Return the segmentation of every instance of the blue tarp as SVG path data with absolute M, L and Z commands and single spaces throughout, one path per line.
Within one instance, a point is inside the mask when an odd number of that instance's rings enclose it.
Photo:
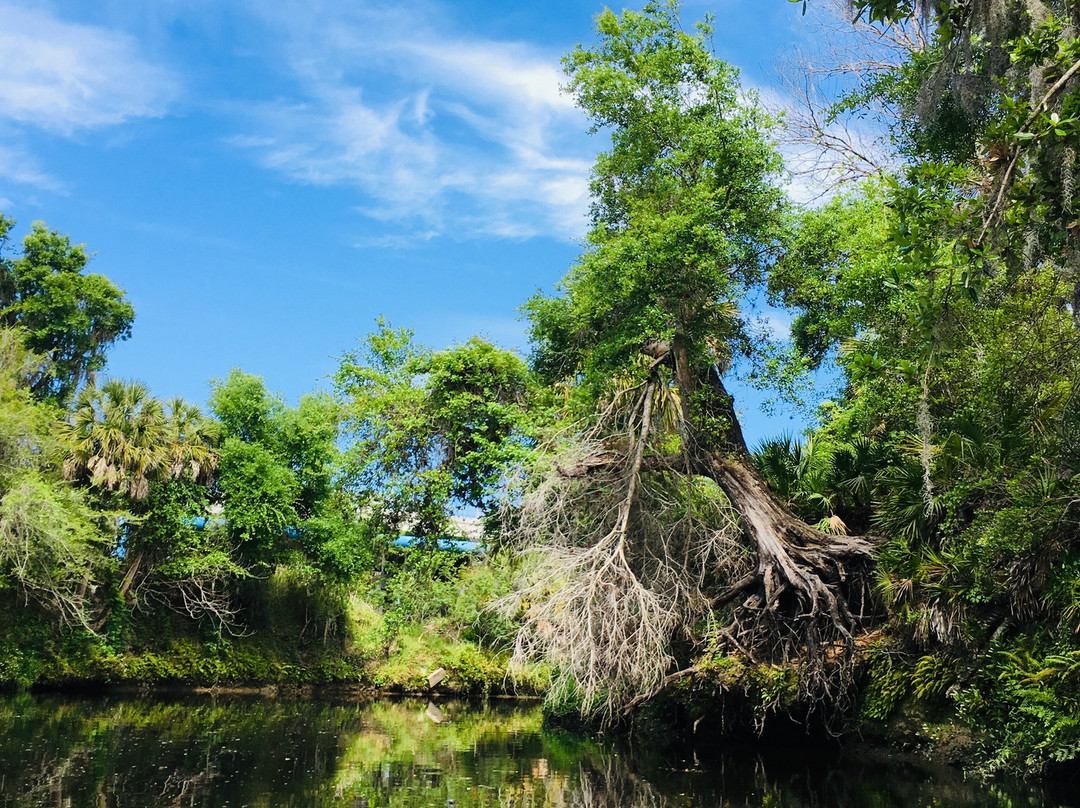
M 180 521 L 184 524 L 190 525 L 200 530 L 223 526 L 227 523 L 221 515 L 207 516 L 201 516 L 182 517 Z
M 448 536 L 436 538 L 436 547 L 441 550 L 470 554 L 484 552 L 484 545 L 480 542 Z M 180 521 L 201 530 L 213 527 L 223 526 L 226 522 L 221 516 L 196 516 L 192 517 L 183 517 Z M 392 543 L 397 547 L 408 548 L 429 541 L 410 535 L 402 535 Z M 291 538 L 298 538 L 301 532 L 297 527 L 286 527 L 284 533 Z
M 479 542 L 451 537 L 440 537 L 436 539 L 437 549 L 465 553 L 474 553 L 481 552 L 484 548 L 483 544 Z M 430 541 L 409 535 L 402 535 L 393 542 L 395 546 L 407 548 Z

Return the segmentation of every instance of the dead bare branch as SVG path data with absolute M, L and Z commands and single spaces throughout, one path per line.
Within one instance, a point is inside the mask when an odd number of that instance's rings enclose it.
M 693 372 L 674 357 L 670 367 L 649 366 L 649 381 L 605 408 L 589 428 L 563 437 L 549 453 L 546 467 L 530 470 L 517 508 L 503 523 L 511 526 L 506 539 L 530 560 L 519 588 L 501 604 L 522 621 L 513 661 L 543 660 L 553 665 L 553 697 L 581 703 L 583 710 L 608 723 L 664 686 L 676 661 L 672 646 L 680 637 L 697 643 L 694 628 L 716 608 L 725 624 L 713 634 L 721 650 L 757 662 L 794 665 L 808 704 L 836 701 L 851 687 L 856 632 L 866 611 L 872 543 L 864 537 L 824 534 L 799 521 L 771 495 L 740 439 L 730 401 L 717 376 L 707 398 L 728 404 L 707 417 L 728 424 L 733 441 L 724 448 L 700 442 L 673 386 L 693 390 Z
M 718 488 L 690 475 L 673 473 L 669 450 L 658 445 L 666 438 L 660 425 L 670 420 L 675 398 L 660 395 L 660 377 L 637 389 L 629 407 L 608 407 L 588 432 L 562 443 L 547 471 L 534 477 L 516 513 L 511 541 L 529 558 L 527 579 L 502 605 L 524 619 L 515 648 L 515 662 L 541 658 L 554 665 L 554 694 L 576 700 L 604 721 L 615 720 L 626 704 L 663 686 L 673 663 L 670 646 L 676 632 L 708 611 L 710 601 L 702 589 L 729 564 L 749 564 L 734 514 Z M 650 459 L 656 456 L 668 458 L 665 471 L 650 470 Z
M 926 22 L 917 11 L 905 20 L 889 25 L 871 24 L 861 19 L 852 20 L 850 4 L 841 0 L 815 4 L 806 20 L 817 32 L 814 50 L 795 50 L 775 67 L 783 90 L 770 106 L 783 115 L 786 126 L 782 142 L 791 174 L 811 188 L 810 199 L 827 194 L 845 184 L 888 173 L 898 168 L 897 158 L 889 137 L 889 127 L 899 122 L 906 111 L 898 108 L 873 87 L 876 80 L 897 68 L 909 55 L 925 50 L 929 37 Z M 836 104 L 846 95 L 862 98 L 858 116 Z

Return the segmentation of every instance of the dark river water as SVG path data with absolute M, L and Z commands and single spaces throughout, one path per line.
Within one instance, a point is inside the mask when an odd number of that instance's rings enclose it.
M 543 728 L 538 706 L 502 702 L 484 703 L 405 701 L 358 702 L 247 697 L 80 697 L 20 695 L 0 698 L 0 806 L 184 808 L 191 806 L 304 806 L 484 808 L 661 808 L 721 806 L 922 808 L 1059 806 L 1078 804 L 1069 797 L 1020 786 L 987 786 L 963 779 L 958 773 L 877 759 L 862 761 L 802 750 L 702 749 L 677 758 L 654 753 L 657 739 L 637 738 L 633 748 Z

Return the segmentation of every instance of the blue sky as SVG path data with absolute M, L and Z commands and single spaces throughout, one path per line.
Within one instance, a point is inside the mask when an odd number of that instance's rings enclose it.
M 77 0 L 0 2 L 0 211 L 19 220 L 17 238 L 33 220 L 44 220 L 95 252 L 91 267 L 125 289 L 138 312 L 132 339 L 112 349 L 108 374 L 144 380 L 160 396 L 206 401 L 208 381 L 236 367 L 258 374 L 290 400 L 322 384 L 340 355 L 382 315 L 437 348 L 480 334 L 507 348 L 527 349 L 517 307 L 537 289 L 551 290 L 573 260 L 586 224 L 588 170 L 603 139 L 587 136 L 584 118 L 560 92 L 559 58 L 576 43 L 590 40 L 598 2 L 287 0 Z M 714 0 L 684 3 L 684 22 L 715 15 L 717 54 L 742 68 L 745 84 L 769 94 L 775 60 L 810 35 L 797 6 L 782 0 Z M 786 414 L 770 421 L 745 394 L 739 401 L 750 440 L 799 425 Z

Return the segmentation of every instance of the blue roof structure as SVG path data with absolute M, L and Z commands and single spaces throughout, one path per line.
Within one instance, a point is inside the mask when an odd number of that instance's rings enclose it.
M 478 553 L 484 551 L 484 545 L 480 542 L 446 536 L 436 538 L 435 542 L 438 549 L 448 551 L 466 553 Z M 427 540 L 409 535 L 402 535 L 392 543 L 397 547 L 408 548 L 420 544 L 424 544 Z

